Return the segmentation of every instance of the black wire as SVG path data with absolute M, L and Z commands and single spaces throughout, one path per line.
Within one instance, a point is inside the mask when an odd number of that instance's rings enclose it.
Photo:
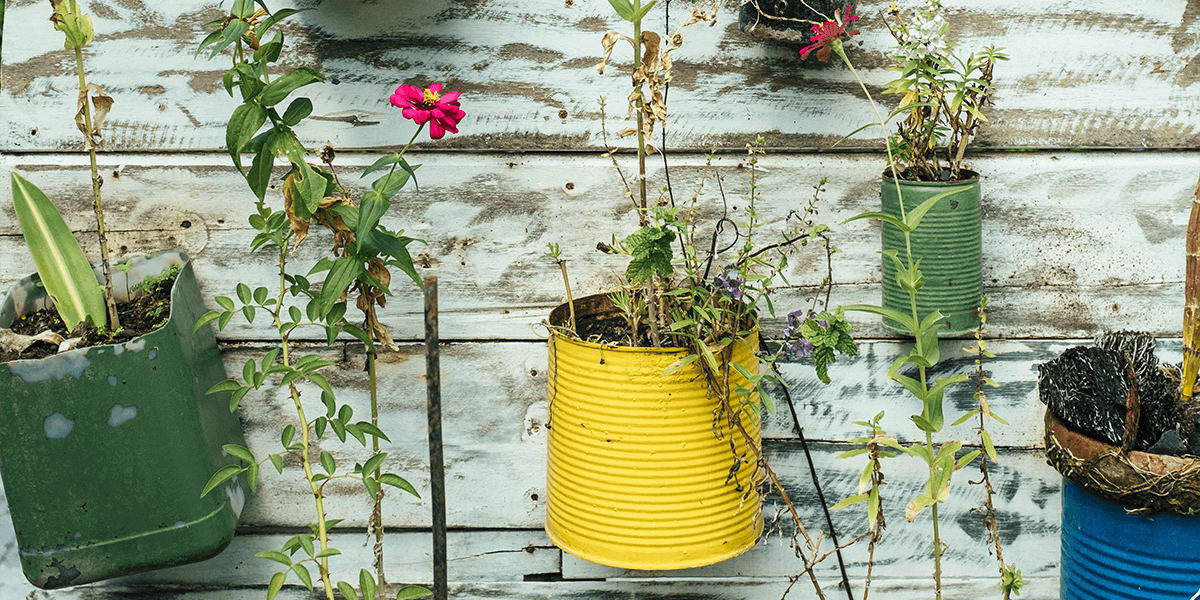
M 828 506 L 824 496 L 810 451 L 789 392 L 786 385 L 782 385 L 782 376 L 773 362 L 770 368 L 781 381 L 780 387 L 790 410 L 793 422 L 793 430 L 797 433 L 807 460 L 814 485 L 825 516 L 831 540 L 835 548 L 842 580 L 849 600 L 854 600 L 841 550 Z M 765 342 L 760 340 L 760 347 L 765 350 Z

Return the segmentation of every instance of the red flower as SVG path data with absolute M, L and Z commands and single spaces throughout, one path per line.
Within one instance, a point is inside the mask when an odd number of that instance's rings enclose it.
M 460 92 L 452 91 L 445 94 L 441 93 L 442 87 L 441 83 L 434 83 L 424 89 L 414 86 L 400 85 L 389 98 L 391 104 L 402 109 L 402 115 L 420 125 L 430 122 L 430 138 L 441 139 L 446 132 L 458 133 L 457 125 L 465 116 L 465 112 L 461 110 L 459 103 Z
M 816 33 L 809 39 L 813 43 L 800 51 L 802 60 L 815 50 L 819 61 L 825 62 L 829 59 L 830 53 L 834 46 L 841 44 L 840 38 L 844 35 L 848 37 L 859 34 L 859 30 L 845 30 L 850 22 L 857 19 L 858 15 L 850 16 L 853 5 L 848 5 L 843 16 L 839 19 L 836 10 L 834 15 L 836 20 L 830 20 L 823 23 L 813 25 L 811 29 Z

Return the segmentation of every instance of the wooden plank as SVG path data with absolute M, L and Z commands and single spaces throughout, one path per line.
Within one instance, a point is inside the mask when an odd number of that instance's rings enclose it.
M 449 588 L 450 596 L 458 600 L 493 600 L 509 598 L 527 600 L 678 600 L 781 600 L 791 583 L 787 579 L 767 581 L 701 581 L 679 580 L 643 581 L 452 583 Z M 228 587 L 223 585 L 185 588 L 135 586 L 122 584 L 101 583 L 50 592 L 41 592 L 28 585 L 0 583 L 0 592 L 12 591 L 9 597 L 41 600 L 262 600 L 266 587 Z M 932 583 L 917 579 L 874 581 L 871 588 L 873 595 L 891 600 L 926 600 L 932 596 Z M 943 595 L 948 598 L 983 598 L 997 596 L 995 581 L 971 579 L 967 580 L 943 580 Z M 1058 578 L 1026 579 L 1030 580 L 1022 590 L 1022 596 L 1037 599 L 1058 597 Z M 311 600 L 319 596 L 298 586 L 288 585 L 275 597 L 281 600 Z M 786 598 L 792 600 L 813 600 L 817 597 L 806 580 L 795 585 Z M 832 580 L 823 586 L 826 598 L 833 600 L 845 596 Z M 398 587 L 389 591 L 393 596 Z
M 1051 577 L 1057 574 L 1059 561 L 1060 479 L 1039 452 L 1007 452 L 991 470 L 1000 533 L 1006 560 L 1017 565 L 1026 577 Z M 883 491 L 884 515 L 888 526 L 875 551 L 874 577 L 902 579 L 932 573 L 932 530 L 928 510 L 911 523 L 904 521 L 904 508 L 920 491 L 928 468 L 920 461 L 906 457 L 887 461 L 883 467 L 888 484 Z M 971 510 L 983 507 L 983 487 L 966 483 L 979 478 L 978 470 L 972 465 L 957 474 L 949 502 L 941 506 L 941 537 L 947 545 L 942 564 L 944 576 L 951 578 L 992 577 L 999 572 L 982 518 Z M 741 556 L 708 567 L 675 571 L 636 571 L 598 565 L 563 553 L 563 576 L 568 579 L 667 577 L 758 578 L 795 574 L 804 567 L 790 546 L 790 517 L 780 514 L 781 530 Z M 768 445 L 769 456 L 813 539 L 820 540 L 820 555 L 833 550 L 818 499 L 797 443 Z M 860 471 L 866 462 L 860 459 L 833 460 L 830 446 L 817 445 L 813 452 L 826 497 L 831 504 L 854 493 Z M 831 513 L 840 543 L 845 544 L 866 531 L 865 504 Z M 850 578 L 864 579 L 868 554 L 865 539 L 843 551 Z M 822 578 L 838 578 L 836 557 L 830 557 L 817 567 Z M 763 508 L 769 523 L 785 506 L 772 494 Z
M 448 577 L 455 582 L 486 581 L 523 581 L 525 577 L 560 572 L 561 551 L 553 546 L 542 531 L 518 530 L 497 531 L 453 531 L 448 534 Z M 280 567 L 278 563 L 255 557 L 256 552 L 279 549 L 292 535 L 278 534 L 258 535 L 239 533 L 229 547 L 218 556 L 201 563 L 169 568 L 121 578 L 113 584 L 172 586 L 204 585 L 212 582 L 214 573 L 221 573 L 221 584 L 231 586 L 252 586 L 265 584 Z M 385 534 L 385 573 L 389 581 L 428 581 L 432 576 L 432 543 L 429 531 L 396 531 Z M 330 559 L 331 579 L 357 583 L 360 569 L 366 569 L 374 573 L 373 534 L 368 544 L 366 532 L 335 534 L 329 544 L 343 553 Z M 300 583 L 293 574 L 288 576 L 291 584 Z
M 1103 329 L 1135 329 L 1177 337 L 1182 316 L 1182 245 L 1197 167 L 1194 156 L 1181 153 L 1040 153 L 982 157 L 977 164 L 984 173 L 984 284 L 992 303 L 992 334 L 1005 337 L 1088 337 Z M 399 196 L 386 223 L 428 243 L 412 246 L 422 275 L 437 275 L 441 281 L 443 339 L 536 339 L 545 332 L 535 326 L 564 296 L 559 270 L 544 254 L 547 243 L 560 243 L 577 295 L 614 288 L 625 265 L 621 257 L 595 252 L 595 244 L 637 229 L 631 203 L 620 195 L 617 176 L 605 159 L 589 155 L 504 157 L 439 153 L 420 157 L 420 195 L 412 187 Z M 114 251 L 145 252 L 168 245 L 181 246 L 195 258 L 197 274 L 207 295 L 230 294 L 239 280 L 256 285 L 275 280 L 272 253 L 246 254 L 253 231 L 244 223 L 253 198 L 223 155 L 106 155 L 103 161 Z M 829 176 L 818 219 L 834 226 L 836 303 L 879 302 L 880 267 L 878 225 L 862 221 L 839 225 L 846 218 L 878 207 L 877 160 L 867 156 L 768 155 L 762 163 L 760 210 L 769 224 L 763 234 L 776 236 L 790 210 L 799 208 L 820 178 Z M 92 221 L 84 158 L 70 155 L 0 156 L 0 169 L 18 169 L 59 201 L 71 227 L 87 231 Z M 788 281 L 799 287 L 779 290 L 774 301 L 781 313 L 809 304 L 810 286 L 825 274 L 824 257 L 813 248 L 794 254 Z M 394 298 L 381 315 L 399 339 L 421 339 L 421 304 L 417 290 L 397 279 Z M 0 288 L 31 270 L 9 202 L 0 202 L 0 253 L 12 267 L 0 270 Z M 729 205 L 736 208 L 745 189 L 736 154 L 720 157 Z M 310 265 L 327 251 L 329 238 L 315 232 L 299 250 L 297 264 Z M 851 315 L 860 336 L 890 337 L 873 316 Z M 678 159 L 673 177 L 678 190 L 688 190 L 688 172 L 702 163 L 696 156 Z M 253 340 L 269 336 L 262 319 L 254 328 L 232 327 L 223 334 L 226 339 Z M 354 175 L 375 156 L 347 156 L 343 181 L 363 185 Z M 716 211 L 721 201 L 714 195 L 704 197 L 705 210 Z M 768 333 L 781 327 L 782 315 L 764 320 Z M 1096 210 L 1097 198 L 1104 198 L 1104 210 Z
M 441 147 L 500 150 L 579 149 L 601 147 L 597 97 L 607 95 L 613 128 L 623 116 L 628 48 L 618 47 L 615 64 L 603 76 L 595 71 L 601 55 L 600 37 L 607 28 L 629 29 L 605 3 L 532 0 L 519 4 L 486 1 L 465 7 L 446 0 L 420 0 L 404 11 L 386 10 L 367 0 L 323 4 L 293 20 L 284 67 L 315 63 L 328 77 L 327 83 L 305 89 L 316 105 L 314 116 L 300 131 L 305 143 L 369 148 L 399 145 L 413 128 L 385 100 L 398 83 L 424 84 L 436 79 L 464 92 L 462 133 L 437 144 Z M 996 67 L 997 91 L 989 125 L 982 130 L 979 147 L 1194 147 L 1198 119 L 1193 67 L 1184 57 L 1196 55 L 1195 15 L 1183 0 L 1172 0 L 1145 7 L 1118 2 L 1061 2 L 1052 7 L 1026 0 L 972 1 L 946 11 L 963 56 L 991 44 L 1005 47 L 1012 59 Z M 824 148 L 875 117 L 847 69 L 836 62 L 800 61 L 797 45 L 768 43 L 737 30 L 737 1 L 724 1 L 717 27 L 694 26 L 685 30 L 685 46 L 675 54 L 669 147 L 704 148 L 715 142 L 739 147 L 745 137 L 767 132 L 780 148 Z M 221 15 L 209 2 L 189 0 L 165 6 L 117 5 L 95 10 L 97 41 L 88 51 L 89 75 L 117 99 L 108 136 L 112 148 L 131 151 L 216 149 L 224 145 L 224 127 L 234 104 L 218 83 L 227 62 L 193 57 L 204 23 Z M 28 2 L 9 6 L 3 51 L 4 89 L 0 95 L 1 147 L 8 151 L 65 150 L 80 144 L 70 117 L 74 76 L 58 33 L 51 29 L 41 4 Z M 879 16 L 888 3 L 876 0 L 859 4 L 861 36 L 846 47 L 875 94 L 895 75 L 887 69 L 895 45 Z M 649 17 L 648 27 L 666 33 L 662 9 Z M 848 145 L 878 145 L 870 131 Z M 1045 52 L 1045 39 L 1060 40 L 1055 52 Z M 684 9 L 674 7 L 671 23 L 679 24 Z
M 540 528 L 544 517 L 544 377 L 541 361 L 525 351 L 531 344 L 453 344 L 443 352 L 444 386 L 449 523 L 454 527 Z M 862 434 L 850 421 L 886 408 L 890 433 L 914 436 L 903 415 L 913 411 L 910 398 L 897 394 L 857 393 L 859 409 L 838 390 L 829 388 L 826 398 L 797 398 L 819 474 L 830 503 L 854 493 L 861 462 L 833 458 L 851 447 L 842 442 L 819 442 L 823 438 L 845 439 Z M 1037 556 L 1036 551 L 1057 539 L 1058 476 L 1044 462 L 1039 450 L 1004 446 L 994 485 L 1005 496 L 996 502 L 1004 520 L 1018 528 L 1010 541 L 1019 539 L 1014 556 Z M 418 386 L 420 353 L 384 359 L 380 378 L 384 383 L 384 420 L 393 439 L 385 467 L 397 469 L 424 494 L 428 488 L 423 430 L 423 388 Z M 260 493 L 249 501 L 242 522 L 251 527 L 303 527 L 312 511 L 302 480 L 293 471 L 280 476 L 264 468 Z M 766 450 L 812 530 L 824 530 L 803 456 L 795 439 L 774 420 Z M 1011 396 L 999 391 L 992 394 L 992 405 L 1011 422 L 1011 427 L 990 426 L 999 444 L 1015 442 L 1038 447 L 1042 409 L 1024 383 L 1017 382 L 1013 388 L 1025 391 Z M 287 403 L 281 398 L 249 399 L 243 405 L 242 416 L 251 450 L 260 455 L 274 450 Z M 953 504 L 944 512 L 955 525 L 944 525 L 955 555 L 980 548 L 970 540 L 980 533 L 967 509 L 982 503 L 978 488 L 963 483 L 976 475 L 963 471 Z M 917 460 L 897 459 L 887 464 L 889 505 L 897 510 L 918 492 L 924 479 Z M 388 524 L 401 527 L 428 527 L 427 501 L 392 493 L 384 507 Z M 347 519 L 346 526 L 365 527 L 368 503 L 356 485 L 333 488 L 329 515 Z M 921 557 L 923 527 L 905 525 L 893 516 L 894 545 L 887 552 L 911 551 Z M 362 391 L 350 379 L 360 361 L 352 358 L 334 385 L 351 384 L 341 397 L 359 416 L 366 413 Z M 353 442 L 343 445 L 331 440 L 320 444 L 344 465 L 363 460 L 368 454 Z M 854 509 L 837 514 L 844 536 L 861 529 L 861 515 Z M 942 439 L 973 438 L 968 424 L 947 430 Z M 1044 557 L 1035 565 L 1025 559 L 1029 575 L 1053 568 L 1053 559 Z M 1006 344 L 1022 348 L 1020 363 L 1028 366 L 1026 343 L 998 342 L 996 350 L 1003 356 Z M 772 559 L 747 559 L 752 564 L 770 564 L 791 551 L 776 545 Z M 790 367 L 784 372 L 789 378 L 807 369 Z M 963 573 L 981 568 L 968 560 Z M 874 398 L 870 403 L 860 402 L 863 395 Z M 1042 350 L 1056 348 L 1047 342 Z

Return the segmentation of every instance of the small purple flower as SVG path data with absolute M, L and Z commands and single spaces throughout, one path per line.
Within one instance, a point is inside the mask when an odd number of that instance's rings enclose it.
M 715 289 L 731 299 L 741 301 L 745 295 L 742 286 L 745 280 L 735 271 L 724 271 L 714 277 L 713 284 Z
M 794 357 L 798 359 L 811 355 L 813 350 L 813 345 L 802 335 L 802 326 L 816 315 L 811 311 L 805 312 L 802 308 L 788 314 L 782 333 L 785 340 L 782 347 L 785 355 Z M 818 320 L 818 325 L 822 328 L 826 328 L 828 323 Z
M 795 340 L 783 343 L 784 354 L 791 356 L 798 359 L 809 356 L 812 352 L 813 346 L 809 341 L 801 337 Z
M 807 317 L 803 309 L 799 309 L 788 314 L 785 326 L 782 332 L 785 339 L 790 339 L 798 335 L 803 324 Z

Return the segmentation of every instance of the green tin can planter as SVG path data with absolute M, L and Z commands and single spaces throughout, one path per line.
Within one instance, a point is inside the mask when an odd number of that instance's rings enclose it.
M 221 552 L 230 542 L 249 491 L 244 477 L 222 485 L 219 492 L 199 497 L 206 482 L 219 467 L 238 460 L 223 453 L 223 444 L 245 444 L 238 417 L 228 411 L 227 395 L 205 396 L 207 389 L 226 378 L 211 325 L 192 332 L 198 319 L 206 312 L 189 258 L 182 251 L 166 251 L 132 261 L 129 273 L 114 272 L 114 289 L 118 297 L 130 285 L 175 263 L 183 267 L 173 287 L 170 317 L 164 327 L 126 343 L 72 350 L 39 360 L 21 360 L 0 364 L 0 468 L 24 574 L 36 587 L 52 589 L 207 559 Z M 21 315 L 48 306 L 49 300 L 32 276 L 15 284 L 0 306 L 0 327 L 7 327 Z
M 937 309 L 946 316 L 941 333 L 959 333 L 975 328 L 979 323 L 979 303 L 982 295 L 980 193 L 978 173 L 962 170 L 963 180 L 951 183 L 898 181 L 885 175 L 882 182 L 882 211 L 900 218 L 900 198 L 902 194 L 906 214 L 934 196 L 951 191 L 957 191 L 938 202 L 926 214 L 910 237 L 914 257 L 920 260 L 920 270 L 926 282 L 916 295 L 917 309 L 920 319 Z M 896 266 L 886 255 L 883 259 L 883 306 L 907 314 L 912 311 L 909 293 L 900 288 L 896 280 Z M 907 265 L 908 256 L 903 233 L 897 226 L 883 222 L 882 250 L 896 250 L 898 258 Z M 900 331 L 897 323 L 884 319 L 889 328 Z

